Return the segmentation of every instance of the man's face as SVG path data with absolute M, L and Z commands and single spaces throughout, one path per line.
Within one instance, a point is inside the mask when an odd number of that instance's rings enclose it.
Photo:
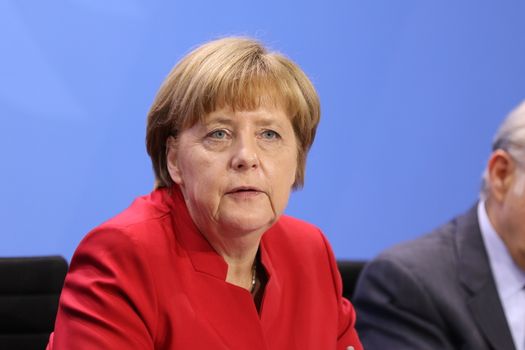
M 525 169 L 517 165 L 510 180 L 509 189 L 506 193 L 501 203 L 500 220 L 501 228 L 499 233 L 504 241 L 514 261 L 525 271 Z

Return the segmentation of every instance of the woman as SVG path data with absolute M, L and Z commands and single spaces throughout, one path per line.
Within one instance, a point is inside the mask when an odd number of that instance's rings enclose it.
M 62 293 L 54 332 L 47 349 L 170 349 L 362 349 L 354 328 L 355 314 L 349 302 L 342 298 L 340 278 L 331 249 L 321 231 L 306 223 L 283 215 L 291 189 L 303 186 L 306 155 L 313 141 L 320 114 L 318 97 L 310 81 L 294 63 L 277 53 L 269 53 L 256 41 L 244 38 L 226 38 L 205 44 L 187 55 L 171 72 L 162 86 L 148 116 L 147 147 L 156 176 L 156 188 L 150 195 L 139 198 L 124 212 L 92 231 L 80 244 L 72 260 Z

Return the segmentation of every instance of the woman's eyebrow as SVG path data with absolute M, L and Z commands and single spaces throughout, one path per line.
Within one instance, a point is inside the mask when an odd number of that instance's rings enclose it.
M 271 117 L 260 117 L 256 119 L 255 124 L 258 126 L 275 126 L 279 127 L 282 125 L 282 121 L 277 118 Z
M 216 117 L 212 117 L 207 120 L 204 121 L 204 125 L 208 126 L 212 124 L 215 124 L 226 125 L 230 126 L 234 124 L 234 121 L 230 118 L 222 116 L 218 116 Z

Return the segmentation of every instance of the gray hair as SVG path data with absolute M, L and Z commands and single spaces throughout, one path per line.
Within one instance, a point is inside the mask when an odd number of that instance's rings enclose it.
M 524 101 L 510 112 L 501 125 L 494 137 L 492 145 L 492 152 L 499 150 L 505 150 L 515 162 L 522 165 L 525 161 L 525 101 Z M 482 184 L 480 194 L 480 199 L 485 200 L 489 193 L 488 168 L 485 168 L 482 178 Z

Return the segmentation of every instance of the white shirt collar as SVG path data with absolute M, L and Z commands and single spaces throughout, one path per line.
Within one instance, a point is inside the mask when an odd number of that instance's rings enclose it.
M 483 240 L 489 259 L 490 264 L 500 299 L 515 346 L 516 350 L 525 350 L 525 292 L 522 290 L 525 283 L 525 272 L 518 267 L 512 259 L 504 243 L 493 227 L 488 217 L 484 200 L 480 201 L 477 208 L 479 224 Z
M 479 201 L 477 211 L 479 224 L 485 247 L 488 255 L 490 264 L 499 294 L 501 299 L 507 298 L 522 289 L 525 284 L 525 271 L 521 270 L 515 263 L 501 238 L 497 233 L 489 220 L 485 205 L 485 201 Z

